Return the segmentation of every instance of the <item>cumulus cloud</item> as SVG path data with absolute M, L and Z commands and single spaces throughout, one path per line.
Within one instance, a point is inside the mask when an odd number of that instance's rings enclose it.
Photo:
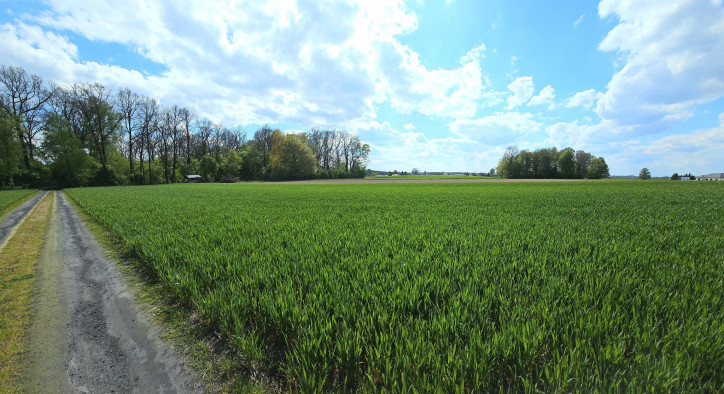
M 532 97 L 535 91 L 532 76 L 525 76 L 517 78 L 507 86 L 508 88 L 513 94 L 507 98 L 507 109 L 512 109 L 528 102 Z
M 529 113 L 509 112 L 499 112 L 494 114 L 474 119 L 457 119 L 449 124 L 449 128 L 454 134 L 469 140 L 483 143 L 487 145 L 501 145 L 514 143 L 524 136 L 540 131 L 542 125 L 537 121 L 533 119 L 533 115 Z
M 417 17 L 402 0 L 383 2 L 339 2 L 323 3 L 280 0 L 244 5 L 233 2 L 219 4 L 130 1 L 118 2 L 103 0 L 85 4 L 70 0 L 49 0 L 47 9 L 36 16 L 27 15 L 2 27 L 3 43 L 0 56 L 35 73 L 60 81 L 93 80 L 115 87 L 122 84 L 159 98 L 165 103 L 187 105 L 200 112 L 230 123 L 292 122 L 305 126 L 335 126 L 353 119 L 374 117 L 374 104 L 389 100 L 395 109 L 442 117 L 473 116 L 486 95 L 481 61 L 485 58 L 485 44 L 474 48 L 461 58 L 459 67 L 448 69 L 427 69 L 414 50 L 400 43 L 397 36 L 417 29 Z M 117 43 L 166 68 L 162 74 L 149 76 L 116 65 L 87 62 L 78 57 L 78 50 L 69 38 L 69 31 L 98 44 Z
M 465 171 L 486 171 L 496 163 L 504 147 L 495 147 L 487 146 L 460 136 L 448 138 L 430 138 L 423 133 L 412 130 L 397 129 L 388 122 L 369 121 L 355 123 L 354 128 L 362 140 L 371 141 L 370 168 L 382 170 L 401 170 L 410 171 L 414 166 L 423 171 L 450 171 L 454 170 Z
M 719 115 L 720 125 L 717 127 L 709 129 L 698 130 L 691 133 L 671 135 L 654 141 L 641 150 L 645 154 L 655 156 L 668 156 L 673 153 L 680 153 L 688 158 L 689 162 L 697 162 L 701 160 L 701 156 L 697 153 L 704 150 L 712 150 L 720 152 L 724 152 L 724 113 Z M 706 157 L 711 155 L 702 155 Z M 710 169 L 717 166 L 711 166 Z
M 712 101 L 724 96 L 724 36 L 724 9 L 720 1 L 680 0 L 663 3 L 651 0 L 645 1 L 603 0 L 599 5 L 599 16 L 603 18 L 612 17 L 618 20 L 617 25 L 608 33 L 599 46 L 600 50 L 617 52 L 623 65 L 613 76 L 604 95 L 597 101 L 596 110 L 601 118 L 612 120 L 618 124 L 660 130 L 691 116 L 695 105 Z
M 555 91 L 550 84 L 548 85 L 540 91 L 539 94 L 531 98 L 527 105 L 530 106 L 537 106 L 541 105 L 548 104 L 548 109 L 551 110 L 555 108 L 555 105 L 553 101 L 555 98 Z
M 584 91 L 578 92 L 568 99 L 566 101 L 566 107 L 571 108 L 576 107 L 580 107 L 588 109 L 591 108 L 596 100 L 602 97 L 602 93 L 599 92 L 594 89 L 590 89 Z
M 409 47 L 396 41 L 378 44 L 378 53 L 382 75 L 383 91 L 389 99 L 394 109 L 403 113 L 418 112 L 426 115 L 442 117 L 471 117 L 475 116 L 479 103 L 485 96 L 485 86 L 481 62 L 484 57 L 485 46 L 481 45 L 472 49 L 460 59 L 460 67 L 453 69 L 438 68 L 430 70 L 422 64 L 417 53 Z
M 630 145 L 620 150 L 619 154 L 613 154 L 614 160 L 619 160 L 621 168 L 627 168 L 626 173 L 636 173 L 640 168 L 645 167 L 649 168 L 655 176 L 669 176 L 675 172 L 682 173 L 692 173 L 697 176 L 721 171 L 721 153 L 724 149 L 724 114 L 719 114 L 720 126 L 712 128 L 696 130 L 692 132 L 672 135 L 649 141 Z

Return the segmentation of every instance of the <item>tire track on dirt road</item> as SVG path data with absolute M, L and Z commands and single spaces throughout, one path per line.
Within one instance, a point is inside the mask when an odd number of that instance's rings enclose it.
M 7 215 L 0 223 L 0 249 L 1 249 L 17 227 L 32 210 L 47 192 L 40 192 Z
M 199 390 L 185 373 L 183 364 L 172 349 L 160 339 L 158 328 L 149 324 L 149 319 L 134 305 L 133 296 L 123 283 L 116 267 L 106 259 L 100 245 L 90 233 L 62 192 L 58 192 L 45 251 L 38 268 L 39 273 L 37 285 L 40 296 L 36 305 L 36 316 L 31 323 L 29 354 L 27 358 L 27 389 L 31 392 L 154 392 L 194 392 Z

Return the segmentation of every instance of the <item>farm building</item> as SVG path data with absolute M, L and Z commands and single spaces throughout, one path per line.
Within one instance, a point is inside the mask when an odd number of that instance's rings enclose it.
M 698 180 L 707 181 L 717 181 L 724 180 L 724 173 L 711 173 L 713 174 L 703 175 L 699 177 L 698 176 Z
M 186 179 L 187 183 L 197 183 L 201 181 L 202 179 L 203 178 L 199 175 L 195 174 L 189 174 L 191 175 L 186 175 Z

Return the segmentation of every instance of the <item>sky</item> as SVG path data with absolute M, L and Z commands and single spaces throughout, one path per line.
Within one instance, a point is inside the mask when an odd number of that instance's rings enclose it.
M 559 0 L 373 0 L 359 1 L 269 0 L 265 1 L 35 0 L 0 0 L 0 65 L 17 66 L 55 83 L 99 82 L 112 89 L 124 87 L 158 99 L 164 106 L 181 105 L 228 127 L 241 126 L 249 137 L 263 124 L 289 131 L 322 128 L 348 130 L 371 146 L 369 169 L 486 172 L 496 165 L 508 145 L 528 150 L 550 147 L 581 149 L 606 159 L 612 175 L 637 174 L 645 166 L 657 177 L 677 172 L 698 175 L 724 171 L 724 6 L 721 0 Z

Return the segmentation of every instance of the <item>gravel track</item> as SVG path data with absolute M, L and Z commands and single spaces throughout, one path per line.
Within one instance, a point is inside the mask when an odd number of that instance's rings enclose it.
M 20 223 L 47 192 L 40 192 L 34 196 L 3 218 L 0 224 L 0 247 L 2 246 L 13 231 L 14 228 Z
M 195 392 L 201 390 L 185 372 L 183 363 L 170 347 L 160 339 L 158 328 L 149 324 L 149 318 L 137 308 L 132 295 L 115 266 L 106 258 L 100 245 L 90 233 L 62 192 L 58 192 L 43 259 L 39 263 L 36 286 L 39 293 L 29 334 L 30 346 L 26 364 L 28 392 L 73 392 L 104 393 L 108 392 L 139 393 Z

